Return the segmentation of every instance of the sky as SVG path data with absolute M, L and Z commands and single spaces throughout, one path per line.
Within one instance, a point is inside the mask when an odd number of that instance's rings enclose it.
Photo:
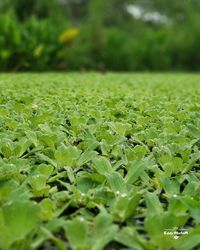
M 167 16 L 163 15 L 162 15 L 158 12 L 146 12 L 141 6 L 135 5 L 128 5 L 127 7 L 127 11 L 136 19 L 140 19 L 145 21 L 149 21 L 160 24 L 168 24 L 170 23 L 170 19 Z

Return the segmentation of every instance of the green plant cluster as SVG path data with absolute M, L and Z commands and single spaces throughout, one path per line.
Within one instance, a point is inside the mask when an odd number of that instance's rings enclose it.
M 66 70 L 112 70 L 116 71 L 147 70 L 199 70 L 199 43 L 200 35 L 198 25 L 189 24 L 173 28 L 169 27 L 150 28 L 137 24 L 126 29 L 116 26 L 100 27 L 86 23 L 75 25 L 75 28 L 79 30 L 79 35 L 66 43 L 59 42 L 59 37 L 61 33 L 68 29 L 74 29 L 73 25 L 69 24 L 68 20 L 64 21 L 56 22 L 51 18 L 47 18 L 39 19 L 33 16 L 22 22 L 17 19 L 14 14 L 0 14 L 0 71 L 22 71 L 27 70 L 31 71 Z
M 200 239 L 200 175 L 199 171 L 200 153 L 200 134 L 199 75 L 185 74 L 120 74 L 56 74 L 2 74 L 0 80 L 0 225 L 0 249 L 5 250 L 49 249 L 98 250 L 106 249 L 163 250 L 186 250 L 199 249 Z M 188 233 L 175 239 L 170 235 L 164 235 L 165 229 L 185 228 Z
M 56 27 L 53 23 L 51 19 L 47 19 L 39 21 L 33 16 L 29 19 L 23 23 L 21 23 L 16 19 L 14 15 L 0 15 L 0 69 L 3 70 L 9 70 L 9 69 L 17 71 L 26 70 L 45 70 L 52 69 L 58 67 L 64 52 L 63 51 L 64 47 L 59 41 L 59 34 L 67 28 L 63 25 Z

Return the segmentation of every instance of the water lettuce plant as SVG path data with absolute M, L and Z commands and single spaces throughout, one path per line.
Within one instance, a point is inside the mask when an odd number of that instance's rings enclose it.
M 125 249 L 140 250 L 187 250 L 200 248 L 200 175 L 199 171 L 200 155 L 200 90 L 199 86 L 200 78 L 198 74 L 109 74 L 102 75 L 94 73 L 82 74 L 73 73 L 65 74 L 25 74 L 1 74 L 0 79 L 0 241 L 0 250 L 52 249 L 95 250 Z

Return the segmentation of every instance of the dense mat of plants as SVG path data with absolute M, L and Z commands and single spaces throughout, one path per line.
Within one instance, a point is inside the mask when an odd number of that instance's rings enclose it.
M 53 249 L 96 250 L 107 249 L 162 250 L 179 249 L 184 250 L 199 249 L 200 245 L 200 175 L 199 171 L 200 155 L 200 132 L 199 75 L 169 74 L 162 75 L 140 74 L 113 74 L 99 75 L 94 73 L 88 74 L 55 74 L 18 74 L 0 76 L 0 243 L 1 250 Z M 189 232 L 176 239 L 171 235 L 163 234 L 166 229 L 174 230 L 178 228 Z

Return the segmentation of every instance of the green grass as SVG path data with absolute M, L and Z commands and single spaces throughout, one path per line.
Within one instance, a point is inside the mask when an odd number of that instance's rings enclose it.
M 200 249 L 200 165 L 200 87 L 200 76 L 189 74 L 88 74 L 52 74 L 1 74 L 0 79 L 0 241 L 0 249 L 5 250 L 51 249 L 98 250 L 104 249 L 165 250 L 175 249 L 179 250 Z M 187 233 L 174 240 L 174 235 L 166 235 L 166 229 L 171 229 L 170 233 L 174 233 L 176 227 Z

